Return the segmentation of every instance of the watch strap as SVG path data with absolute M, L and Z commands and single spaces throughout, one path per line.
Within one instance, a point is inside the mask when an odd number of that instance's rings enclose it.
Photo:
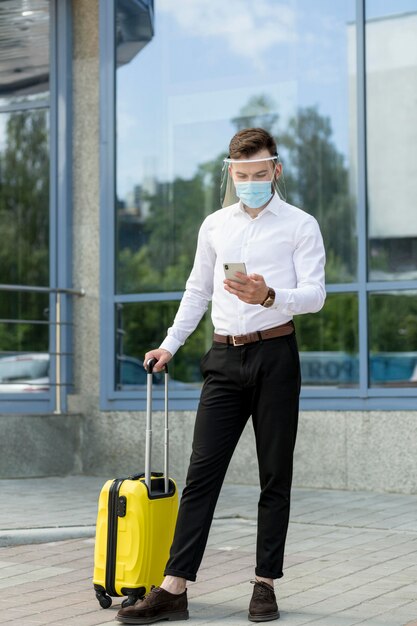
M 269 286 L 267 295 L 263 302 L 262 301 L 261 306 L 264 306 L 266 302 L 270 299 L 272 300 L 272 302 L 274 301 L 276 296 L 275 291 L 275 290 L 270 287 Z

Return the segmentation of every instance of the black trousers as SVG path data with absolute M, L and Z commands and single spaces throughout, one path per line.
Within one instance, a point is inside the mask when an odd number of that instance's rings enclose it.
M 300 385 L 300 370 L 297 344 L 294 334 L 236 347 L 216 342 L 200 362 L 204 383 L 196 418 L 191 459 L 180 505 L 175 533 L 165 574 L 182 577 L 194 582 L 202 559 L 218 497 L 226 471 L 237 443 L 248 419 L 251 415 L 255 434 L 261 491 L 258 506 L 258 519 L 256 565 L 255 574 L 268 578 L 280 578 L 283 574 L 283 557 L 289 517 L 294 445 L 296 439 Z

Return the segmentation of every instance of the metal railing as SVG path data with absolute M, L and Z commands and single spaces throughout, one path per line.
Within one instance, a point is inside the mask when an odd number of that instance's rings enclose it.
M 69 354 L 62 351 L 62 327 L 71 323 L 62 321 L 62 295 L 68 295 L 80 297 L 85 296 L 85 290 L 83 289 L 42 287 L 36 286 L 5 284 L 0 284 L 0 292 L 15 292 L 24 293 L 55 294 L 55 321 L 21 319 L 0 319 L 0 323 L 9 324 L 43 324 L 55 326 L 55 358 L 55 383 L 49 382 L 49 387 L 54 384 L 55 388 L 55 405 L 54 414 L 62 414 L 62 407 L 61 386 L 68 386 L 68 382 L 62 383 L 62 356 Z M 53 353 L 48 349 L 50 355 Z

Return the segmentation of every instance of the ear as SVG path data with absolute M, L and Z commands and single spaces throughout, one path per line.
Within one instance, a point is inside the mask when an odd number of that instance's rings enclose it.
M 283 170 L 282 163 L 277 163 L 275 167 L 275 169 L 274 176 L 275 174 L 276 178 L 279 178 L 282 173 L 282 168 Z

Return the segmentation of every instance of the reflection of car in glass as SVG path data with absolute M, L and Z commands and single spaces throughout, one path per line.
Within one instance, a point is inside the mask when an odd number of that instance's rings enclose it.
M 116 387 L 120 390 L 127 389 L 132 390 L 136 387 L 147 385 L 147 374 L 144 368 L 142 361 L 133 357 L 125 356 L 118 356 L 118 361 L 120 370 L 118 376 L 119 383 Z M 170 389 L 174 389 L 179 390 L 184 389 L 193 390 L 201 388 L 201 383 L 187 383 L 173 379 L 170 376 L 169 381 Z M 163 373 L 156 373 L 152 375 L 153 377 L 153 385 L 164 385 Z
M 147 385 L 147 373 L 143 366 L 143 362 L 135 358 L 126 356 L 118 356 L 117 359 L 119 371 L 116 377 L 118 380 L 118 388 L 120 389 L 127 385 L 131 388 L 132 385 Z M 162 378 L 160 374 L 156 373 L 152 375 L 153 379 L 153 384 L 162 384 Z
M 44 392 L 49 390 L 49 373 L 50 355 L 46 353 L 27 353 L 0 358 L 0 393 Z M 146 386 L 147 382 L 147 374 L 141 361 L 135 358 L 127 356 L 118 357 L 120 370 L 117 377 L 119 382 L 116 388 L 120 390 L 127 389 L 132 390 Z M 185 383 L 181 381 L 175 380 L 170 377 L 170 389 L 197 389 L 202 385 L 194 383 Z M 153 375 L 153 385 L 163 386 L 164 381 L 161 372 Z
M 387 382 L 392 385 L 402 385 L 411 383 L 415 386 L 416 380 L 414 373 L 417 367 L 417 352 L 380 352 L 370 355 L 370 369 L 372 382 L 376 384 L 383 384 Z
M 9 356 L 0 358 L 0 393 L 44 392 L 49 390 L 49 354 L 45 353 L 32 353 Z

